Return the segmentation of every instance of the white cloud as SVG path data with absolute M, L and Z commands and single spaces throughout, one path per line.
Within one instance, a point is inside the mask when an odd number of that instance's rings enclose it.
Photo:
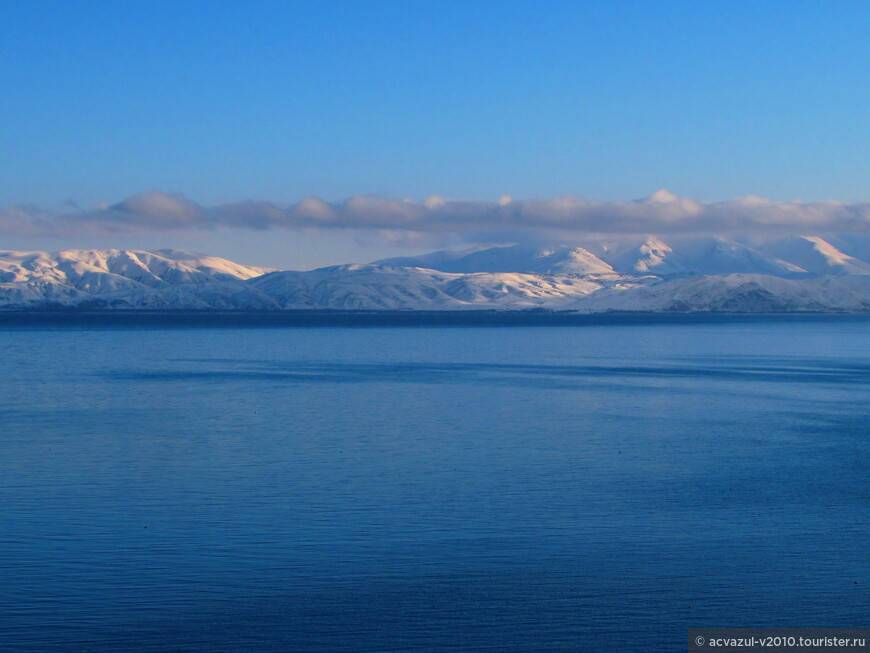
M 108 210 L 132 216 L 144 216 L 169 223 L 197 223 L 202 217 L 201 208 L 180 194 L 168 194 L 152 190 L 127 198 L 112 206 L 108 207 Z
M 425 233 L 427 239 L 480 238 L 486 234 L 556 231 L 579 236 L 591 234 L 710 233 L 720 234 L 870 232 L 870 203 L 775 201 L 753 196 L 717 202 L 704 203 L 661 190 L 644 199 L 629 201 L 599 201 L 570 196 L 536 200 L 519 200 L 507 195 L 496 202 L 452 200 L 437 195 L 422 201 L 388 199 L 375 196 L 356 196 L 335 204 L 310 196 L 289 207 L 266 201 L 251 201 L 208 207 L 192 202 L 182 195 L 148 191 L 117 203 L 83 211 L 72 206 L 62 212 L 46 212 L 32 206 L 0 208 L 0 233 L 8 235 L 43 236 L 134 234 L 213 230 L 219 228 L 322 230 L 343 229 L 389 235 L 388 239 L 420 240 Z

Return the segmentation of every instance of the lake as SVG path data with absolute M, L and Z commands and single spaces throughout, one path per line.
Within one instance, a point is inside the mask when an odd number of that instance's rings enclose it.
M 639 319 L 545 326 L 433 325 L 311 326 L 141 322 L 5 322 L 0 329 L 0 648 L 5 651 L 534 651 L 685 650 L 686 628 L 698 626 L 865 627 L 870 601 L 870 318 L 787 318 Z

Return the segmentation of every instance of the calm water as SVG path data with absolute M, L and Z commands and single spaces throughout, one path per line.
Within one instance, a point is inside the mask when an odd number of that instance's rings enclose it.
M 0 648 L 4 651 L 601 651 L 684 651 L 688 626 L 866 626 L 870 603 L 870 320 L 845 320 L 499 328 L 0 328 Z

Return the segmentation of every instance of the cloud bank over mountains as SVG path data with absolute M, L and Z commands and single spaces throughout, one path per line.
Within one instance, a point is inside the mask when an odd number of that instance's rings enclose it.
M 507 195 L 496 202 L 457 200 L 434 196 L 422 201 L 387 199 L 375 196 L 355 196 L 341 202 L 330 203 L 312 196 L 290 205 L 255 200 L 204 207 L 182 195 L 153 190 L 126 198 L 119 203 L 87 209 L 48 211 L 35 206 L 9 206 L 0 208 L 0 234 L 19 236 L 103 236 L 205 231 L 226 228 L 261 230 L 280 229 L 303 230 L 353 230 L 377 233 L 388 239 L 421 235 L 444 236 L 453 235 L 470 241 L 503 234 L 559 232 L 566 236 L 654 234 L 735 234 L 870 233 L 870 202 L 849 203 L 831 200 L 811 202 L 797 201 L 781 202 L 753 196 L 715 202 L 701 202 L 660 190 L 643 199 L 628 201 L 601 201 L 572 196 L 535 200 L 516 200 Z

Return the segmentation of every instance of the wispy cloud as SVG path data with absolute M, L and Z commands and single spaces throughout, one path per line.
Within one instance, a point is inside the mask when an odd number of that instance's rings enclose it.
M 234 228 L 259 230 L 278 229 L 313 230 L 346 229 L 381 234 L 390 239 L 404 238 L 412 240 L 419 235 L 468 238 L 490 234 L 553 231 L 577 234 L 645 234 L 870 232 L 870 202 L 850 203 L 835 201 L 809 202 L 780 202 L 752 196 L 717 202 L 701 202 L 661 190 L 644 199 L 629 201 L 599 201 L 570 196 L 539 200 L 516 200 L 507 196 L 496 202 L 453 200 L 436 196 L 423 201 L 387 199 L 375 196 L 356 196 L 335 204 L 312 196 L 289 206 L 266 201 L 250 201 L 206 207 L 179 195 L 150 190 L 114 204 L 85 209 L 70 207 L 61 211 L 46 211 L 34 206 L 12 206 L 0 208 L 0 234 L 22 236 L 127 235 Z

